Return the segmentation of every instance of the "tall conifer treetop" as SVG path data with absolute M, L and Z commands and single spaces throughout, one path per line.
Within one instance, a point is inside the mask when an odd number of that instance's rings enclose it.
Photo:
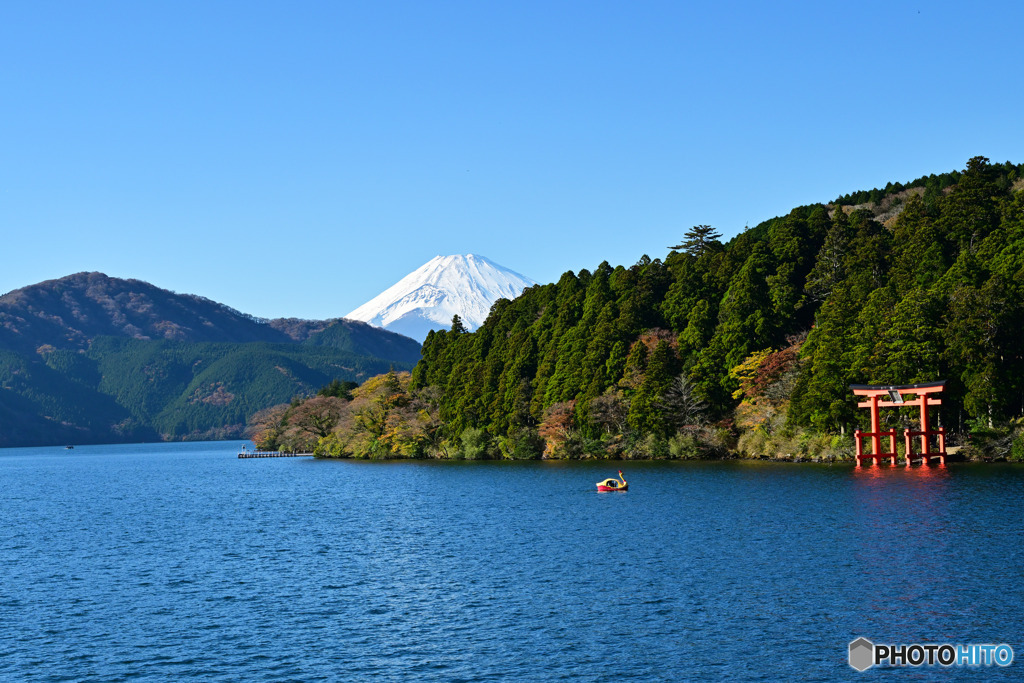
M 721 235 L 709 225 L 697 225 L 683 235 L 685 238 L 679 245 L 668 247 L 673 250 L 681 250 L 694 256 L 699 256 L 715 244 L 721 244 L 719 242 Z

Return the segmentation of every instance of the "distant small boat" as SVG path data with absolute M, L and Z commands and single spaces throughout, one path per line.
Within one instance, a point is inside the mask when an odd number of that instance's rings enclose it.
M 597 491 L 626 491 L 628 488 L 628 484 L 624 479 L 622 472 L 618 471 L 619 479 L 609 478 L 597 483 Z
M 72 445 L 69 445 L 65 446 L 65 449 L 74 449 L 74 446 Z

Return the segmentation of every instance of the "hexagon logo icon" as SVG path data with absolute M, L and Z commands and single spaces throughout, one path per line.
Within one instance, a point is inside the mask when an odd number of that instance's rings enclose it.
M 862 672 L 873 666 L 874 661 L 874 648 L 873 643 L 865 638 L 861 637 L 849 643 L 849 665 L 858 671 Z

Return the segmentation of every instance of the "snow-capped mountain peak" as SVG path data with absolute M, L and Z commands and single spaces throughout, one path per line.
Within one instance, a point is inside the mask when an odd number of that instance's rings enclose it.
M 467 329 L 472 330 L 480 326 L 486 318 L 493 303 L 501 298 L 514 299 L 527 287 L 534 285 L 535 281 L 508 269 L 480 255 L 463 255 L 437 256 L 377 296 L 351 312 L 344 317 L 366 322 L 422 341 L 430 329 L 448 329 L 455 314 L 459 315 Z

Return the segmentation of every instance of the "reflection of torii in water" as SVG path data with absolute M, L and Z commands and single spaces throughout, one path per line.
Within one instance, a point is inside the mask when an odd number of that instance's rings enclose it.
M 882 458 L 891 458 L 891 465 L 896 465 L 897 456 L 895 442 L 896 430 L 880 431 L 879 407 L 920 407 L 920 431 L 904 429 L 906 465 L 910 466 L 914 459 L 920 458 L 923 464 L 928 464 L 931 457 L 939 457 L 941 465 L 946 463 L 945 428 L 929 429 L 928 407 L 941 405 L 941 400 L 928 395 L 942 392 L 946 382 L 942 381 L 912 385 L 850 385 L 854 395 L 868 397 L 869 401 L 858 403 L 858 407 L 871 408 L 871 432 L 855 431 L 857 467 L 861 467 L 863 459 L 871 457 L 873 464 L 878 465 Z M 920 436 L 921 454 L 914 454 L 912 442 L 914 436 Z M 864 454 L 863 441 L 864 437 L 871 437 L 872 453 Z M 881 436 L 889 436 L 889 452 L 881 452 Z M 932 435 L 938 436 L 938 451 L 931 450 L 929 440 Z M 905 401 L 903 394 L 918 396 L 915 400 Z M 883 396 L 888 397 L 887 401 L 880 400 Z

